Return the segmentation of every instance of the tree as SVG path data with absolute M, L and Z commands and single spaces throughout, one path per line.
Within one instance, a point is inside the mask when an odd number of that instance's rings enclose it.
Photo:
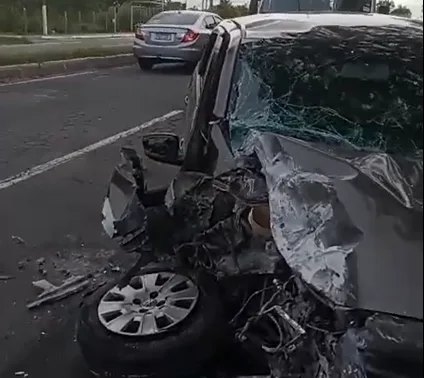
M 402 5 L 400 5 L 398 6 L 389 13 L 392 15 L 394 15 L 402 17 L 411 18 L 412 14 L 411 10 L 407 7 Z
M 381 0 L 377 2 L 377 12 L 379 13 L 386 14 L 390 14 L 391 11 L 395 8 L 395 4 L 394 1 L 390 0 Z
M 412 16 L 412 12 L 411 11 L 408 7 L 401 5 L 396 6 L 393 0 L 381 0 L 377 2 L 377 11 L 378 13 L 394 15 L 397 16 L 410 18 Z
M 168 0 L 165 6 L 165 9 L 168 10 L 185 10 L 186 8 L 186 3 L 184 3 L 176 1 L 172 1 Z
M 234 6 L 232 5 L 230 0 L 221 0 L 219 5 L 212 7 L 212 11 L 216 13 L 225 19 L 238 17 L 247 15 L 248 13 L 248 9 L 246 6 L 242 5 Z

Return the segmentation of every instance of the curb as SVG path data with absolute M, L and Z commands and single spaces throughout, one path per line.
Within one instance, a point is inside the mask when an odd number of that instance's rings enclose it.
M 73 35 L 51 35 L 43 36 L 45 35 L 40 36 L 41 39 L 46 40 L 55 40 L 78 39 L 98 39 L 121 38 L 134 38 L 134 33 L 115 33 L 117 34 L 109 33 L 110 34 L 104 33 L 101 33 L 97 34 L 85 34 L 77 35 L 79 34 Z
M 73 59 L 69 60 L 51 61 L 40 63 L 33 63 L 18 65 L 0 66 L 0 82 L 9 81 L 20 79 L 36 78 L 46 76 L 90 70 L 94 69 L 109 68 L 121 66 L 131 65 L 135 63 L 135 59 L 133 54 L 121 54 L 117 55 L 114 55 L 102 57 L 92 57 Z

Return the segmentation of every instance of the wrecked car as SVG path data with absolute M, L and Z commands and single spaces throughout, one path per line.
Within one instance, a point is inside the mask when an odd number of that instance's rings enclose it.
M 423 370 L 423 208 L 422 23 L 383 15 L 279 14 L 250 16 L 223 22 L 215 29 L 192 78 L 186 108 L 186 135 L 182 138 L 172 133 L 154 133 L 143 136 L 144 155 L 155 161 L 181 167 L 168 186 L 154 189 L 145 178 L 142 159 L 133 148 L 122 148 L 122 163 L 115 168 L 103 209 L 103 228 L 125 251 L 140 253 L 140 260 L 121 279 L 98 290 L 83 302 L 76 336 L 91 372 L 100 377 L 230 377 L 247 376 L 320 378 L 421 377 Z

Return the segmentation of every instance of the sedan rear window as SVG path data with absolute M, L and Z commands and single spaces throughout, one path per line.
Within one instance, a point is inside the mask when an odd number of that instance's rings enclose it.
M 151 18 L 146 24 L 158 24 L 181 25 L 193 25 L 198 19 L 200 17 L 199 14 L 192 13 L 172 12 L 164 12 L 156 15 Z

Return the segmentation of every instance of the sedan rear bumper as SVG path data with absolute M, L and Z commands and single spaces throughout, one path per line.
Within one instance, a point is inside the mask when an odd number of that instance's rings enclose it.
M 147 58 L 156 59 L 159 61 L 193 62 L 194 63 L 198 62 L 201 58 L 202 52 L 200 49 L 192 47 L 159 46 L 143 44 L 143 45 L 134 42 L 133 51 L 136 58 Z

